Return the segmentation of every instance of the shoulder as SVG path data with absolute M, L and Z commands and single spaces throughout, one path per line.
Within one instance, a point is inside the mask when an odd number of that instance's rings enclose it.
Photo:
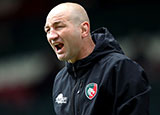
M 148 88 L 149 84 L 148 78 L 143 68 L 137 63 L 135 61 L 124 55 L 123 54 L 113 53 L 110 58 L 111 60 L 115 60 L 112 62 L 114 62 L 113 67 L 113 75 L 111 80 L 115 80 L 115 84 L 118 84 L 120 88 L 124 89 L 129 88 L 136 88 L 137 92 L 142 92 Z
M 104 60 L 103 58 L 101 64 L 103 64 L 106 68 L 107 69 L 108 69 L 113 72 L 119 75 L 121 76 L 119 77 L 127 77 L 129 79 L 132 77 L 130 76 L 134 76 L 134 78 L 138 78 L 137 77 L 139 78 L 139 76 L 145 76 L 145 73 L 143 68 L 137 63 L 136 62 L 125 55 L 117 53 L 112 53 L 107 56 L 109 57 L 104 57 Z
M 121 83 L 119 84 L 124 84 L 125 87 L 126 84 L 130 86 L 128 87 L 134 87 L 132 88 L 137 87 L 138 89 L 138 86 L 140 91 L 140 88 L 142 92 L 146 87 L 147 89 L 147 87 L 149 83 L 148 78 L 143 68 L 137 63 L 133 60 L 126 56 L 121 54 L 112 54 L 112 60 L 116 60 L 116 61 L 114 65 L 114 71 L 116 74 L 115 79 L 117 79 L 117 82 Z
M 114 63 L 115 68 L 119 70 L 122 68 L 123 69 L 127 71 L 129 71 L 132 72 L 130 71 L 135 72 L 133 71 L 137 72 L 141 72 L 144 71 L 142 67 L 136 62 L 130 58 L 125 55 L 118 53 L 113 53 L 111 54 L 110 55 L 110 61 L 111 59 Z
M 139 66 L 137 63 L 125 55 L 120 53 L 111 53 L 103 57 L 100 61 L 101 63 L 105 64 L 109 65 L 108 64 L 112 66 L 116 66 L 122 64 L 123 63 L 128 64 L 132 64 L 138 66 Z
M 109 55 L 110 59 L 115 61 L 116 62 L 122 61 L 125 60 L 132 60 L 130 58 L 123 54 L 119 53 L 110 53 Z

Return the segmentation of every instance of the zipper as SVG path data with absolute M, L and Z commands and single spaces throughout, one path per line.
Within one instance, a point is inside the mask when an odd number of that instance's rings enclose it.
M 77 79 L 77 75 L 75 69 L 74 65 L 73 67 L 72 65 L 72 70 L 74 74 L 73 74 L 75 79 L 75 83 L 76 81 L 75 85 L 72 90 L 71 97 L 71 105 L 72 115 L 75 115 L 75 100 L 74 96 L 76 88 L 78 85 Z
M 84 83 L 80 80 L 78 88 L 78 91 L 76 92 L 77 96 L 77 115 L 79 115 L 81 110 L 80 107 L 80 103 L 79 105 L 80 101 L 79 95 L 80 96 L 81 95 L 83 84 Z
M 77 95 L 77 96 L 80 95 L 82 89 L 81 89 L 83 84 L 81 81 L 78 81 L 76 80 L 76 83 L 75 86 L 73 88 L 71 97 L 72 115 L 78 115 L 79 112 L 79 104 L 75 103 L 75 95 Z M 77 105 L 77 108 L 75 108 L 75 104 Z M 79 97 L 77 101 L 79 103 Z M 75 113 L 75 110 L 77 110 L 77 112 Z M 78 91 L 75 90 L 78 88 Z M 79 94 L 77 95 L 77 94 Z
M 75 95 L 75 91 L 77 87 L 79 84 L 76 80 L 76 83 L 74 87 L 73 88 L 71 97 L 71 101 L 72 111 L 72 115 L 76 115 L 75 112 L 75 97 L 74 99 Z
M 76 73 L 75 68 L 72 64 L 72 70 L 74 74 L 73 73 L 75 80 L 75 84 L 72 90 L 71 95 L 71 107 L 72 111 L 71 112 L 72 114 L 70 115 L 75 115 L 79 114 L 77 113 L 76 112 L 75 103 L 76 105 L 75 100 L 75 95 L 79 94 L 78 95 L 81 93 L 83 85 L 83 83 L 80 79 L 79 81 Z M 79 105 L 77 103 L 77 109 L 79 109 Z M 77 101 L 79 104 L 79 99 Z M 78 91 L 75 90 L 78 89 Z M 76 111 L 79 112 L 79 110 Z

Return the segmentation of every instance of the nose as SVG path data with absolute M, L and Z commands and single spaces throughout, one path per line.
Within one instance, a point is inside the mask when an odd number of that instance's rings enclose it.
M 53 30 L 52 28 L 48 34 L 47 32 L 47 37 L 48 41 L 52 40 L 56 40 L 58 37 L 58 33 Z

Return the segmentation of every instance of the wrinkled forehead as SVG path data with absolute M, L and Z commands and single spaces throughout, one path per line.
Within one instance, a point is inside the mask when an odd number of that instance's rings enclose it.
M 48 15 L 46 20 L 45 27 L 48 26 L 49 26 L 57 22 L 65 22 L 69 20 L 69 18 L 68 14 L 64 12 L 61 12 L 57 11 L 59 12 L 55 11 L 57 12 L 51 11 Z
M 47 16 L 46 23 L 51 23 L 57 21 L 63 21 L 68 20 L 68 17 L 64 15 L 52 15 L 48 17 Z

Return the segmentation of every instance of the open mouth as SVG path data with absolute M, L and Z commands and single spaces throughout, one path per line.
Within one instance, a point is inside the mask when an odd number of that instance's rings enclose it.
M 56 50 L 57 48 L 57 51 L 62 49 L 64 45 L 63 43 L 59 43 L 55 44 L 55 46 Z

